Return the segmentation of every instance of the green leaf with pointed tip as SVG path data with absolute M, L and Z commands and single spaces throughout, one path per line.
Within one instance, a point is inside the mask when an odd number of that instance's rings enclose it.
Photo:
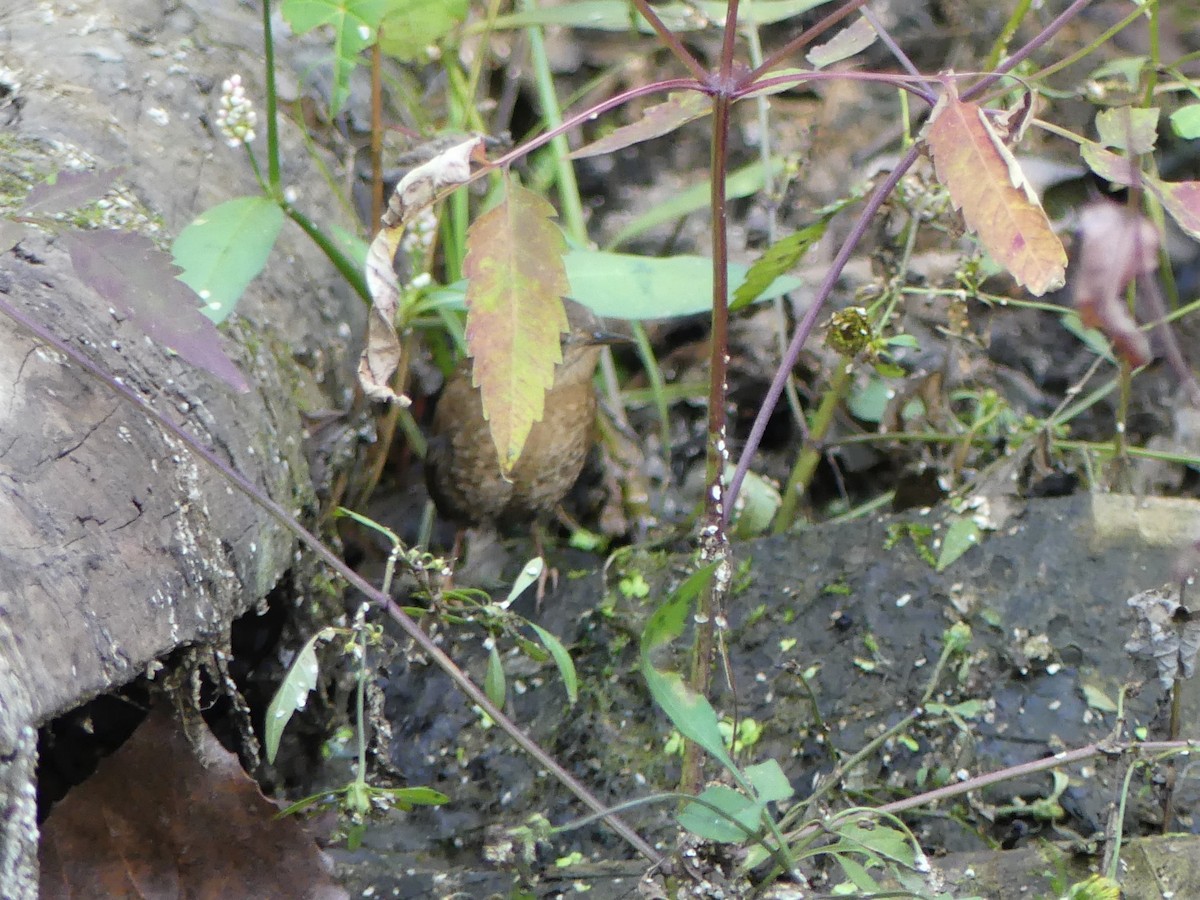
M 982 532 L 972 516 L 965 516 L 953 520 L 948 527 L 942 542 L 941 551 L 935 569 L 939 572 L 943 571 L 978 543 Z
M 333 60 L 334 78 L 329 112 L 334 115 L 340 112 L 349 96 L 349 81 L 360 52 L 376 40 L 378 25 L 392 0 L 283 0 L 280 10 L 286 21 L 297 34 L 303 34 L 319 26 L 328 25 L 333 29 Z
M 172 247 L 174 263 L 184 270 L 179 278 L 199 295 L 203 302 L 201 311 L 216 324 L 224 321 L 233 310 L 248 285 L 264 268 L 283 224 L 284 214 L 277 203 L 265 196 L 246 196 L 227 201 L 202 213 L 179 234 Z
M 553 658 L 563 680 L 570 705 L 574 706 L 578 698 L 578 677 L 572 660 L 564 645 L 560 642 L 556 636 L 536 624 L 530 623 L 543 645 Z
M 484 691 L 489 700 L 499 709 L 503 709 L 506 696 L 506 679 L 499 653 L 493 643 L 489 650 L 488 662 L 484 680 Z
M 264 726 L 264 741 L 268 763 L 273 763 L 277 754 L 282 733 L 294 713 L 305 706 L 308 695 L 316 686 L 319 667 L 315 651 L 316 643 L 328 634 L 325 630 L 311 637 L 300 650 L 271 701 L 267 711 Z

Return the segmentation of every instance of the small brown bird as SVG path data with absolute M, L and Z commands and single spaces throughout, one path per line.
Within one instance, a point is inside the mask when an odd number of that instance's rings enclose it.
M 554 383 L 545 395 L 543 418 L 533 425 L 510 479 L 504 479 L 483 412 L 480 390 L 472 385 L 470 360 L 464 360 L 445 386 L 434 415 L 425 468 L 427 486 L 440 514 L 463 526 L 528 524 L 551 513 L 577 480 L 591 445 L 597 402 L 592 380 L 602 345 L 626 340 L 599 330 L 593 314 L 577 304 L 567 302 L 571 330 L 562 336 L 562 361 L 556 369 Z

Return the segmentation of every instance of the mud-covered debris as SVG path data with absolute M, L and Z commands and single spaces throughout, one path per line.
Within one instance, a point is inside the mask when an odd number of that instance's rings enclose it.
M 1194 674 L 1197 653 L 1200 649 L 1200 616 L 1180 603 L 1180 588 L 1176 585 L 1169 584 L 1162 587 L 1145 591 L 1130 598 L 1127 602 L 1137 613 L 1137 622 L 1133 637 L 1125 645 L 1125 650 L 1137 657 L 1153 660 L 1161 684 L 1168 689 L 1177 678 L 1190 678 Z

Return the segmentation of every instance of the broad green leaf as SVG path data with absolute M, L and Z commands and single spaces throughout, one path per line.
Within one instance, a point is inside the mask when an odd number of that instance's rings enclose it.
M 782 502 L 780 492 L 777 486 L 758 474 L 748 471 L 743 482 L 741 491 L 738 496 L 734 512 L 734 532 L 740 538 L 749 538 L 764 534 L 769 527 Z M 731 478 L 734 470 L 733 465 L 726 465 L 726 479 Z
M 794 794 L 794 790 L 789 780 L 777 760 L 772 758 L 760 763 L 748 766 L 745 771 L 747 779 L 754 788 L 761 802 L 776 802 L 788 799 Z
M 383 15 L 393 0 L 282 0 L 281 13 L 296 34 L 303 34 L 317 27 L 327 25 L 333 29 L 333 56 L 334 80 L 329 112 L 334 115 L 340 112 L 349 96 L 349 81 L 359 53 L 375 41 L 378 27 Z
M 573 250 L 565 258 L 572 298 L 601 316 L 630 320 L 669 318 L 706 312 L 712 309 L 712 260 L 701 256 L 681 256 L 658 258 L 595 251 Z M 792 276 L 780 276 L 759 296 L 758 300 L 767 300 L 800 288 L 804 282 Z M 748 267 L 731 263 L 728 268 L 730 286 L 740 285 L 747 275 Z
M 878 884 L 870 875 L 867 869 L 848 855 L 840 852 L 836 857 L 838 863 L 842 868 L 847 878 L 859 892 L 869 895 L 881 892 Z
M 512 181 L 502 202 L 475 220 L 468 229 L 464 274 L 468 276 L 466 337 L 473 361 L 473 381 L 480 389 L 484 413 L 503 473 L 507 475 L 516 465 L 533 424 L 543 418 L 545 393 L 553 383 L 556 365 L 562 360 L 560 336 L 569 326 L 562 299 L 571 293 L 562 259 L 566 240 L 551 220 L 555 210 L 544 198 Z
M 1200 139 L 1200 103 L 1192 103 L 1173 112 L 1170 117 L 1170 123 L 1177 136 L 1184 139 Z
M 535 624 L 530 624 L 539 639 L 552 656 L 558 669 L 568 696 L 569 703 L 573 706 L 578 700 L 578 680 L 576 670 L 568 651 L 555 635 Z
M 691 690 L 677 673 L 660 671 L 654 667 L 647 657 L 643 656 L 642 671 L 655 702 L 667 715 L 675 727 L 682 735 L 700 746 L 729 771 L 736 771 L 736 765 L 725 748 L 717 716 L 707 699 Z
M 888 826 L 880 825 L 868 828 L 855 824 L 846 824 L 835 829 L 841 838 L 858 845 L 881 857 L 891 860 L 909 868 L 915 867 L 917 861 L 912 842 L 904 833 Z
M 1142 154 L 1151 152 L 1155 146 L 1157 126 L 1160 110 L 1156 108 L 1136 108 L 1127 106 L 1098 111 L 1095 121 L 1101 144 L 1134 154 Z
M 677 817 L 680 826 L 704 839 L 725 843 L 744 842 L 759 831 L 763 807 L 738 791 L 722 785 L 713 785 L 698 796 L 720 812 L 698 802 L 687 802 Z
M 380 47 L 385 54 L 404 62 L 424 62 L 428 59 L 427 50 L 437 44 L 467 17 L 468 0 L 392 0 L 380 24 Z
M 817 222 L 791 234 L 772 245 L 752 264 L 742 283 L 734 292 L 730 307 L 731 311 L 739 309 L 757 300 L 776 280 L 794 267 L 808 251 L 825 233 L 830 217 L 825 217 Z
M 264 268 L 283 224 L 284 214 L 277 203 L 263 196 L 246 196 L 227 201 L 201 214 L 179 234 L 172 247 L 174 262 L 184 270 L 179 278 L 199 295 L 204 302 L 201 311 L 216 324 L 224 321 L 232 311 L 248 285 Z
M 944 570 L 978 543 L 982 532 L 972 516 L 965 516 L 954 519 L 949 525 L 943 538 L 939 557 L 937 561 L 936 570 L 940 572 Z
M 506 697 L 506 679 L 500 656 L 494 644 L 489 649 L 489 656 L 484 681 L 484 691 L 489 700 L 498 708 L 503 709 Z
M 321 631 L 311 637 L 300 650 L 271 701 L 266 714 L 264 726 L 264 741 L 268 763 L 273 763 L 277 754 L 282 733 L 294 713 L 305 706 L 308 695 L 316 686 L 319 669 L 315 648 L 317 642 L 328 635 L 326 631 Z
M 711 184 L 707 180 L 683 191 L 673 198 L 655 206 L 623 227 L 608 243 L 607 248 L 611 249 L 622 245 L 656 226 L 670 222 L 697 211 L 708 209 L 711 199 Z M 766 183 L 765 171 L 768 167 L 771 177 L 778 177 L 784 170 L 784 161 L 778 157 L 772 157 L 766 168 L 761 161 L 756 161 L 730 173 L 726 180 L 726 194 L 729 199 L 740 199 L 759 192 Z

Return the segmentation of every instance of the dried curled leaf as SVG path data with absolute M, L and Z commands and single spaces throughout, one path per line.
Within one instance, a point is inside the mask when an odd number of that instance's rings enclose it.
M 1108 200 L 1099 200 L 1085 206 L 1079 214 L 1079 251 L 1074 281 L 1074 302 L 1084 326 L 1099 329 L 1112 343 L 1118 355 L 1133 368 L 1145 365 L 1152 359 L 1149 340 L 1133 318 L 1124 296 L 1128 285 L 1140 276 L 1152 273 L 1157 269 L 1159 241 L 1157 231 L 1148 219 Z
M 393 262 L 405 228 L 446 189 L 466 182 L 469 178 L 471 158 L 481 158 L 484 138 L 475 136 L 452 147 L 408 173 L 397 185 L 382 219 L 382 227 L 369 247 L 366 265 L 366 278 L 373 302 L 368 318 L 367 335 L 358 370 L 359 381 L 368 398 L 408 405 L 410 401 L 392 390 L 389 383 L 401 360 L 401 343 L 394 327 L 401 291 L 393 266 Z
M 1195 671 L 1196 657 L 1200 647 L 1200 616 L 1180 603 L 1179 589 L 1177 585 L 1166 585 L 1159 588 L 1146 591 L 1129 598 L 1127 604 L 1136 611 L 1137 621 L 1133 636 L 1125 645 L 1125 650 L 1135 656 L 1153 660 L 1161 686 L 1169 689 L 1177 679 L 1193 677 Z
M 952 201 L 991 256 L 1032 293 L 1039 296 L 1064 284 L 1067 255 L 1019 164 L 992 127 L 980 106 L 959 100 L 950 79 L 931 116 L 925 135 L 939 180 L 949 191 Z

